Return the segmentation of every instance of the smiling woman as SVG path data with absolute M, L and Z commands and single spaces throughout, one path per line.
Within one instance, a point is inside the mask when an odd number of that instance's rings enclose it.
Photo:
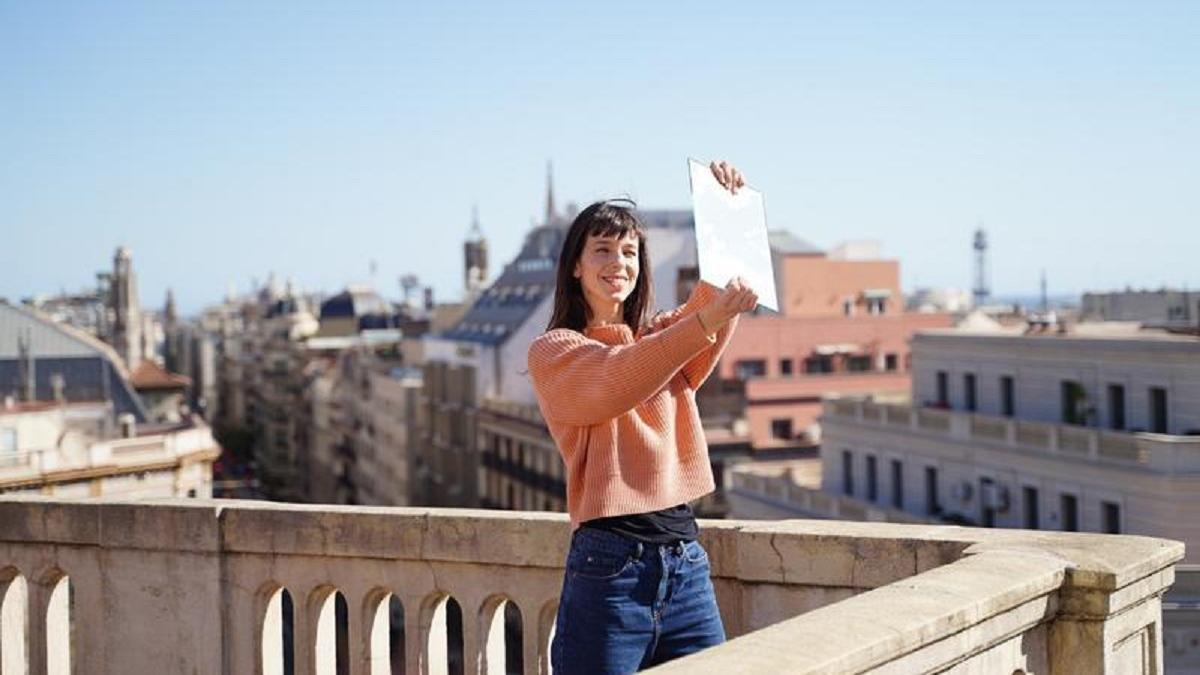
M 551 655 L 554 672 L 628 673 L 725 641 L 725 635 L 691 503 L 715 488 L 694 394 L 711 372 L 732 335 L 738 314 L 754 308 L 758 297 L 738 278 L 720 291 L 701 282 L 685 305 L 650 319 L 650 263 L 644 232 L 632 201 L 595 202 L 580 213 L 567 232 L 559 258 L 554 308 L 547 332 L 530 344 L 529 368 L 542 413 L 564 459 L 572 533 Z M 732 192 L 744 182 L 735 168 L 723 163 L 711 165 L 715 177 Z
M 645 322 L 645 315 L 652 304 L 649 256 L 643 228 L 630 201 L 623 207 L 617 199 L 590 205 L 577 216 L 564 241 L 559 260 L 554 308 L 548 329 L 567 328 L 580 332 L 590 324 L 602 325 L 616 323 L 639 326 Z

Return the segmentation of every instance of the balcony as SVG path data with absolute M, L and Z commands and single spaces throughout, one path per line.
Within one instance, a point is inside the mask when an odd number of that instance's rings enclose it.
M 905 430 L 961 441 L 1005 447 L 1032 454 L 1093 463 L 1105 463 L 1163 473 L 1188 473 L 1200 471 L 1200 437 L 1137 432 L 1112 431 L 1094 428 L 1029 421 L 949 410 L 877 403 L 863 398 L 843 397 L 827 399 L 823 417 L 835 421 L 845 421 L 885 429 Z
M 446 509 L 311 506 L 234 500 L 74 501 L 33 497 L 0 499 L 0 663 L 22 672 L 283 673 L 285 644 L 296 673 L 388 673 L 389 635 L 399 635 L 407 674 L 446 672 L 451 657 L 467 672 L 504 672 L 512 657 L 526 673 L 545 673 L 570 526 L 562 514 Z M 1182 543 L 1142 537 L 993 530 L 940 526 L 792 520 L 772 522 L 704 521 L 701 528 L 730 642 L 662 666 L 656 672 L 766 673 L 919 672 L 1158 673 L 1162 671 L 1161 595 L 1172 582 Z M 462 616 L 460 630 L 446 631 L 447 617 Z

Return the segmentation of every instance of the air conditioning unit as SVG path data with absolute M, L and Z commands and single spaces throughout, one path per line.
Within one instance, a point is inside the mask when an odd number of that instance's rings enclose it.
M 985 483 L 981 489 L 981 501 L 983 507 L 999 512 L 1003 512 L 1007 511 L 1010 505 L 1010 500 L 1009 491 L 1007 487 L 993 483 Z

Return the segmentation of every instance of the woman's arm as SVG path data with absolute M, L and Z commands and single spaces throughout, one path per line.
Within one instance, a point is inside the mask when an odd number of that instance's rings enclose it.
M 736 326 L 736 317 L 715 331 L 710 331 L 714 336 L 714 344 L 703 349 L 685 364 L 682 369 L 689 386 L 694 390 L 698 389 L 711 373 L 732 336 Z M 720 291 L 709 283 L 700 280 L 696 285 L 686 303 L 668 312 L 661 312 L 653 318 L 644 333 L 651 334 L 670 326 L 686 317 L 699 312 L 719 297 Z
M 666 328 L 683 318 L 695 313 L 718 297 L 720 292 L 715 286 L 703 281 L 698 281 L 694 287 L 686 302 L 672 310 L 660 312 L 652 317 L 643 334 L 650 334 Z
M 729 343 L 736 328 L 738 317 L 734 316 L 715 333 L 714 344 L 705 348 L 695 356 L 683 367 L 682 371 L 690 387 L 694 390 L 698 390 L 711 374 L 724 351 Z
M 583 426 L 597 424 L 614 418 L 631 410 L 661 390 L 680 369 L 700 351 L 715 344 L 715 336 L 708 333 L 697 315 L 677 321 L 671 326 L 628 345 L 607 345 L 575 331 L 563 329 L 549 331 L 532 342 L 529 352 L 529 372 L 547 418 L 566 425 Z

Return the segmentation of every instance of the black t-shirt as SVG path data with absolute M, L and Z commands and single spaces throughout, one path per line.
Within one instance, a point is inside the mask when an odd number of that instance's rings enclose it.
M 629 514 L 594 519 L 581 523 L 581 527 L 589 527 L 619 534 L 646 543 L 657 544 L 670 543 L 680 540 L 695 540 L 698 535 L 698 528 L 693 510 L 689 504 L 685 503 L 649 513 Z

